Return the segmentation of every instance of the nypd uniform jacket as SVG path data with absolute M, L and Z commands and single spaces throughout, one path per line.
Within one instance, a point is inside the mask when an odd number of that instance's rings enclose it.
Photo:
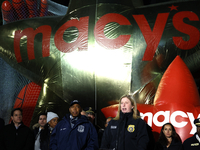
M 146 123 L 141 119 L 135 119 L 133 118 L 133 114 L 132 112 L 130 113 L 124 113 L 126 114 L 120 113 L 120 120 L 111 120 L 106 128 L 102 139 L 101 148 L 104 149 L 126 150 L 145 150 L 149 140 L 147 131 L 146 127 Z
M 200 144 L 198 140 L 196 138 L 196 134 L 193 135 L 193 136 L 189 138 L 184 141 L 183 146 L 184 150 L 200 150 Z
M 72 129 L 71 127 L 70 120 L 70 116 L 68 113 L 56 126 L 53 131 L 50 138 L 50 150 L 98 150 L 98 136 L 95 128 L 91 122 L 90 123 L 86 116 L 80 115 L 78 119 L 74 125 Z

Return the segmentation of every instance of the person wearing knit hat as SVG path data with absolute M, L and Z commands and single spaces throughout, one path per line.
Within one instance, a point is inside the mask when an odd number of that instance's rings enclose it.
M 184 150 L 200 150 L 200 118 L 198 118 L 194 120 L 194 124 L 195 124 L 197 128 L 197 132 L 191 137 L 187 139 L 183 142 L 183 146 Z
M 53 128 L 57 125 L 59 117 L 56 113 L 52 112 L 48 112 L 47 115 L 47 122 L 51 128 Z
M 50 149 L 53 150 L 67 150 L 65 149 L 73 150 L 77 150 L 88 149 L 97 150 L 99 149 L 98 142 L 98 136 L 94 126 L 93 125 L 88 119 L 85 115 L 81 115 L 82 109 L 81 105 L 79 100 L 72 100 L 69 106 L 69 111 L 70 113 L 65 115 L 61 121 L 57 124 L 53 131 L 51 135 L 50 142 Z

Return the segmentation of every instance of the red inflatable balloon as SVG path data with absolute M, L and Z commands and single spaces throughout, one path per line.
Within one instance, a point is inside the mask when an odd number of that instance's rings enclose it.
M 12 0 L 12 4 L 18 16 L 18 18 L 19 20 L 27 18 L 26 7 L 26 6 L 23 0 Z
M 112 105 L 101 109 L 101 110 L 106 118 L 110 117 L 114 117 L 113 118 L 117 115 L 118 108 L 118 104 L 114 105 Z
M 200 64 L 195 61 L 199 58 L 199 18 L 200 14 L 199 7 L 199 2 L 195 1 L 191 2 L 172 2 L 160 5 L 152 5 L 149 7 L 134 7 L 131 0 L 96 0 L 98 1 L 90 0 L 85 1 L 79 0 L 71 0 L 66 16 L 36 17 L 38 18 L 25 19 L 1 26 L 0 33 L 1 38 L 0 47 L 0 56 L 10 65 L 30 80 L 43 87 L 42 88 L 31 123 L 33 124 L 38 121 L 38 115 L 41 110 L 47 110 L 56 112 L 60 117 L 64 116 L 68 109 L 71 100 L 78 99 L 85 102 L 83 107 L 92 106 L 98 110 L 108 106 L 126 92 L 138 93 L 137 102 L 153 105 L 146 105 L 143 107 L 152 107 L 152 116 L 158 111 L 153 109 L 161 106 L 171 104 L 157 101 L 155 107 L 153 101 L 156 90 L 164 71 L 175 57 L 178 53 L 182 59 L 190 57 L 193 58 L 192 64 Z M 20 7 L 24 5 L 21 0 L 13 0 L 13 7 L 22 12 Z M 102 124 L 104 116 L 97 110 L 97 124 Z M 42 0 L 42 5 L 39 11 L 46 12 L 48 8 L 46 0 Z M 200 65 L 190 65 L 198 69 Z M 169 98 L 174 102 L 173 95 Z M 180 81 L 185 83 L 185 77 Z
M 31 18 L 36 17 L 38 12 L 37 11 L 37 1 L 35 0 L 26 0 L 26 3 L 28 8 L 29 14 L 29 18 Z
M 48 12 L 48 3 L 47 2 L 49 1 L 45 0 L 41 0 L 40 7 L 40 16 L 39 14 L 40 17 L 47 16 Z
M 23 87 L 23 88 L 18 95 L 18 96 L 15 102 L 14 108 L 16 108 L 21 107 L 23 110 L 23 123 L 28 126 L 29 126 L 33 115 L 33 113 L 35 109 L 36 104 L 41 90 L 41 87 L 33 82 L 30 83 Z
M 7 0 L 3 2 L 1 6 L 2 10 L 3 18 L 4 22 L 5 20 L 7 24 L 8 23 L 12 21 L 13 19 L 13 8 L 11 3 Z

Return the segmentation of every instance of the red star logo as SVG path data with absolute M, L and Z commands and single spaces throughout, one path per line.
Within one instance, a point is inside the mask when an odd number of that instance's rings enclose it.
M 177 56 L 174 61 L 173 61 L 165 72 L 159 84 L 155 97 L 153 105 L 141 104 L 137 104 L 137 108 L 140 113 L 142 118 L 152 127 L 153 130 L 154 136 L 156 140 L 157 136 L 160 131 L 163 124 L 167 122 L 171 122 L 174 126 L 177 132 L 183 141 L 187 138 L 192 136 L 195 132 L 196 128 L 193 122 L 195 119 L 200 117 L 200 103 L 198 91 L 193 77 L 186 65 L 181 58 Z M 113 105 L 100 110 L 104 113 L 105 117 L 111 116 L 114 117 L 117 113 L 118 105 Z
M 170 11 L 174 10 L 178 10 L 177 9 L 178 6 L 175 6 L 173 5 L 168 8 L 172 9 Z

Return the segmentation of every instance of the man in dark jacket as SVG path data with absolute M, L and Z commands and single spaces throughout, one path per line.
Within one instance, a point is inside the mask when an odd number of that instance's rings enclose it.
M 200 150 L 200 118 L 194 120 L 194 124 L 195 124 L 197 128 L 197 132 L 191 137 L 185 140 L 183 144 L 183 146 L 184 150 Z
M 22 109 L 18 108 L 16 108 L 11 112 L 11 116 L 12 122 L 4 127 L 0 134 L 0 150 L 33 150 L 34 146 L 34 137 L 32 132 L 30 128 L 24 125 L 22 121 Z
M 69 110 L 70 114 L 67 114 L 57 125 L 54 129 L 51 135 L 50 142 L 50 150 L 67 150 L 65 149 L 74 150 L 87 150 L 98 150 L 98 138 L 97 133 L 94 126 L 89 121 L 86 116 L 82 115 L 81 114 L 82 109 L 80 105 L 80 101 L 76 100 L 73 100 L 70 105 L 70 106 Z

